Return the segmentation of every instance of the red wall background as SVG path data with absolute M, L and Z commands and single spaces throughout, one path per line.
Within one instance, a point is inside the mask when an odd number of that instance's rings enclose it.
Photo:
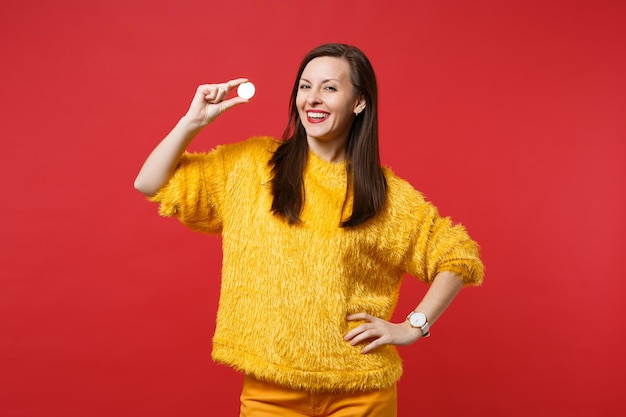
M 366 1 L 295 2 L 242 0 L 235 2 L 136 0 L 97 2 L 70 0 L 4 0 L 0 6 L 0 176 L 0 417 L 195 416 L 236 415 L 241 376 L 210 361 L 210 346 L 219 288 L 220 239 L 192 233 L 174 221 L 157 217 L 156 208 L 132 189 L 133 179 L 148 152 L 185 111 L 197 84 L 245 76 L 257 84 L 256 98 L 226 114 L 198 138 L 192 148 L 204 149 L 257 134 L 280 135 L 286 122 L 288 93 L 299 62 L 306 51 L 328 40 L 356 44 L 368 54 L 377 70 L 381 99 L 382 160 L 434 202 L 443 214 L 463 223 L 481 244 L 488 273 L 483 288 L 465 290 L 433 329 L 433 338 L 402 349 L 406 372 L 400 383 L 400 416 L 617 416 L 626 413 L 623 397 L 626 373 L 624 332 L 626 173 L 626 7 L 622 1 Z M 414 306 L 425 288 L 407 278 L 397 314 L 398 321 Z

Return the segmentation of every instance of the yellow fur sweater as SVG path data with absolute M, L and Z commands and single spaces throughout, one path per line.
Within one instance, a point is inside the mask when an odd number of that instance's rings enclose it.
M 394 346 L 385 346 L 367 354 L 359 353 L 363 346 L 352 346 L 342 338 L 356 323 L 345 320 L 350 313 L 364 312 L 389 320 L 396 304 L 402 277 L 408 273 L 428 283 L 441 271 L 452 271 L 463 277 L 466 285 L 477 285 L 482 281 L 483 269 L 476 245 L 461 226 L 439 216 L 437 210 L 406 182 L 385 168 L 388 191 L 386 204 L 379 215 L 364 225 L 352 229 L 339 228 L 340 221 L 351 213 L 350 201 L 344 205 L 347 181 L 345 165 L 326 162 L 310 152 L 305 172 L 305 201 L 300 225 L 291 225 L 270 213 L 272 200 L 268 162 L 278 142 L 270 138 L 254 138 L 241 143 L 221 146 L 207 154 L 184 154 L 172 179 L 151 199 L 160 203 L 160 214 L 175 217 L 196 231 L 221 234 L 223 239 L 222 285 L 212 352 L 213 358 L 236 369 L 288 387 L 313 391 L 344 391 L 379 389 L 395 383 L 402 373 L 401 361 Z

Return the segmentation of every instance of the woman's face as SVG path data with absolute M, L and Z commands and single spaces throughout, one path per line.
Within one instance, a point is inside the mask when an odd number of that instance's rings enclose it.
M 364 99 L 355 95 L 350 75 L 351 71 L 350 64 L 344 58 L 328 57 L 319 57 L 310 61 L 306 66 L 299 81 L 296 103 L 301 122 L 306 132 L 309 141 L 313 140 L 321 144 L 333 142 L 344 146 L 356 112 L 360 112 L 365 106 Z

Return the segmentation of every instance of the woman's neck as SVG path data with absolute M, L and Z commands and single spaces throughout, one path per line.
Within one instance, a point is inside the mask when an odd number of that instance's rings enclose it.
M 307 137 L 308 146 L 310 150 L 323 160 L 333 163 L 340 163 L 345 160 L 346 148 L 346 140 L 340 140 L 324 141 L 309 137 Z

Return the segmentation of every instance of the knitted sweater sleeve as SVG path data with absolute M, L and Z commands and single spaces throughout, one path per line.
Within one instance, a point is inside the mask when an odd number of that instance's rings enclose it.
M 149 200 L 160 204 L 158 213 L 167 217 L 177 217 L 181 223 L 196 231 L 207 233 L 220 233 L 222 228 L 221 198 L 225 173 L 220 147 L 209 153 L 184 153 L 173 175 L 167 183 Z
M 412 210 L 413 224 L 410 247 L 406 267 L 408 272 L 426 282 L 431 283 L 438 273 L 447 271 L 456 273 L 462 278 L 466 286 L 481 285 L 484 275 L 484 268 L 480 258 L 480 252 L 478 244 L 472 240 L 463 226 L 452 222 L 450 218 L 440 216 L 436 207 L 423 199 L 420 195 Z

